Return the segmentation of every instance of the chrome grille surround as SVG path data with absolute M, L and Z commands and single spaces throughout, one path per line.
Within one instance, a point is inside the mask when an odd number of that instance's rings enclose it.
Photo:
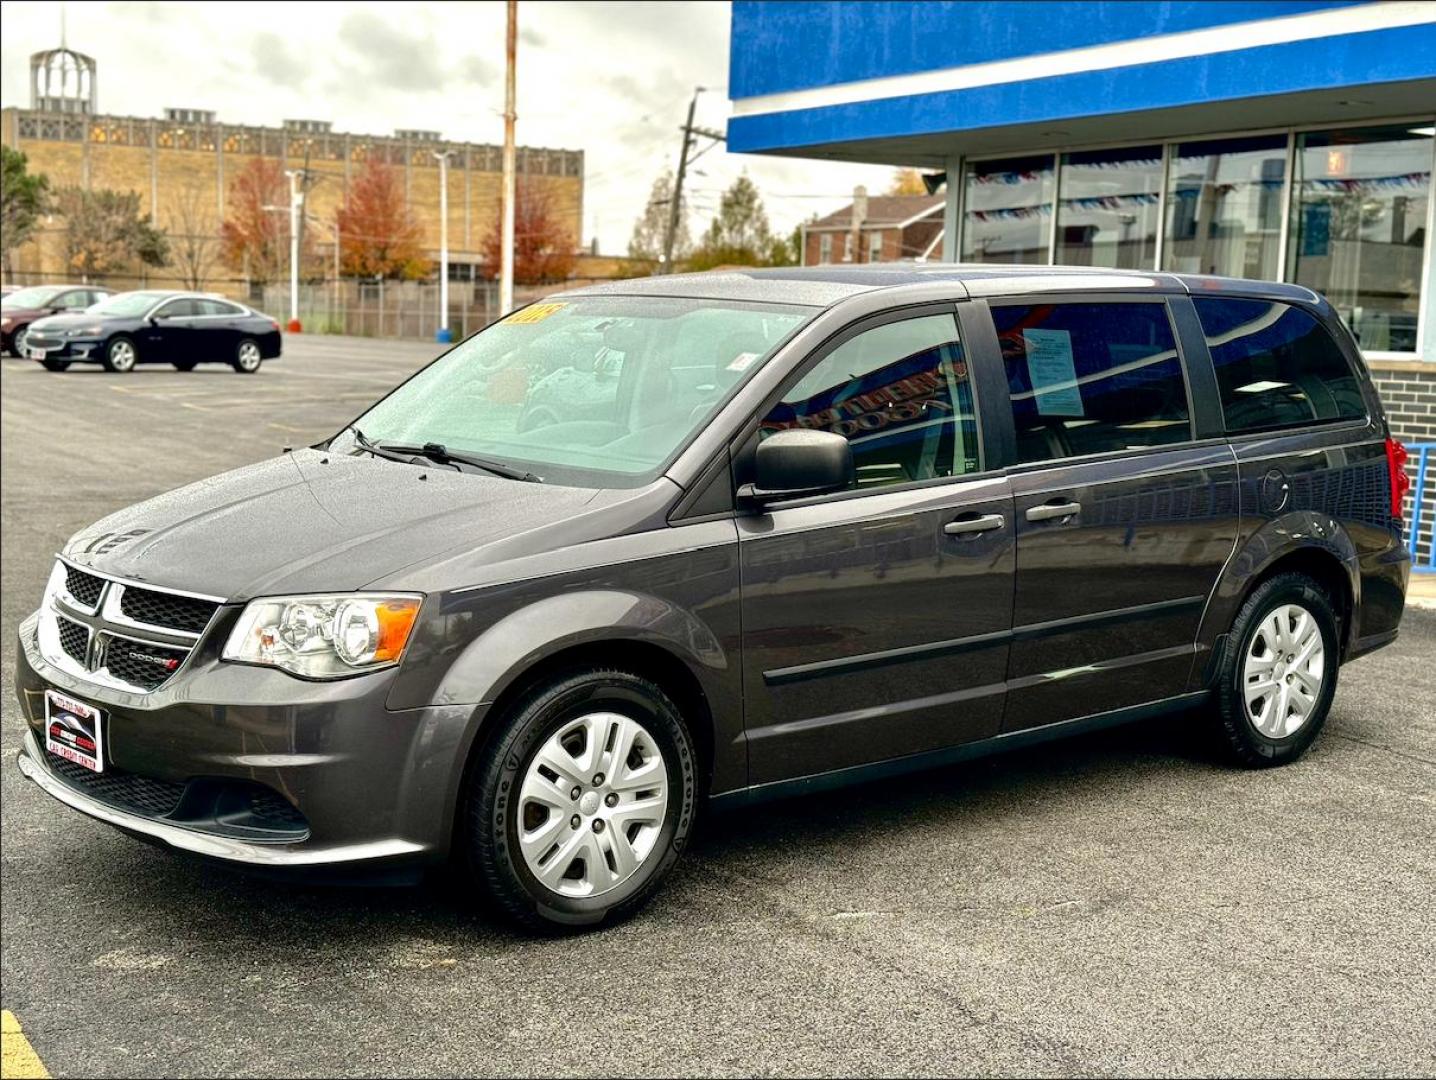
M 147 694 L 167 684 L 185 667 L 194 649 L 224 602 L 223 598 L 165 588 L 104 575 L 57 557 L 40 609 L 36 629 L 38 649 L 45 660 L 66 673 L 89 683 L 137 694 Z M 130 587 L 214 605 L 214 610 L 205 626 L 196 633 L 134 620 L 122 612 L 124 591 Z M 113 673 L 105 661 L 110 648 L 114 644 L 152 646 L 160 650 L 155 656 L 183 658 L 173 670 L 156 670 L 156 679 L 137 682 Z M 70 594 L 66 583 L 72 570 L 103 580 L 101 591 L 95 605 L 85 605 Z M 65 649 L 60 630 L 60 619 L 85 627 L 90 637 L 83 661 Z

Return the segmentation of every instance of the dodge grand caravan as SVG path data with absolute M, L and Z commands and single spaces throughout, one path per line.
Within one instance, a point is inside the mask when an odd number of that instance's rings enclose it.
M 529 927 L 589 925 L 635 911 L 680 857 L 701 808 L 817 789 L 1172 711 L 1208 726 L 1236 764 L 1260 768 L 1295 761 L 1319 734 L 1342 665 L 1396 637 L 1410 562 L 1402 541 L 1403 460 L 1351 337 L 1322 298 L 1294 285 L 1077 269 L 891 266 L 659 278 L 584 289 L 522 309 L 442 355 L 325 442 L 236 470 L 120 511 L 75 535 L 60 551 L 40 607 L 19 629 L 17 688 L 28 727 L 18 766 L 56 800 L 135 835 L 237 864 L 395 872 L 455 856 L 482 895 Z

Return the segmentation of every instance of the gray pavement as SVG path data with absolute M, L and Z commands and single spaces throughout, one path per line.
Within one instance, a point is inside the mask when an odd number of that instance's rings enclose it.
M 79 526 L 133 501 L 330 433 L 436 350 L 423 344 L 303 337 L 253 379 L 215 369 L 48 374 L 31 362 L 0 360 L 3 419 L 3 569 L 0 604 L 4 681 L 0 733 L 0 995 L 54 1076 L 669 1074 L 1436 1074 L 1436 905 L 1436 613 L 1410 611 L 1399 644 L 1346 668 L 1326 732 L 1301 764 L 1267 773 L 1233 772 L 1209 758 L 1184 716 L 832 795 L 789 801 L 710 820 L 665 891 L 645 914 L 620 928 L 571 940 L 528 940 L 487 919 L 451 881 L 413 889 L 319 889 L 255 880 L 146 847 L 55 805 L 13 770 L 22 727 L 13 698 L 13 632 L 39 597 L 53 552 Z

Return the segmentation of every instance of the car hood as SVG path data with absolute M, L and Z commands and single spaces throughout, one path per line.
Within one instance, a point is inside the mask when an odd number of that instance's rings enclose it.
M 567 520 L 589 504 L 626 493 L 528 483 L 440 467 L 424 467 L 365 456 L 350 456 L 305 449 L 215 476 L 118 511 L 76 534 L 63 551 L 68 560 L 101 574 L 233 600 L 276 594 L 358 589 L 457 547 L 471 548 Z
M 7 319 L 20 319 L 32 321 L 38 317 L 45 314 L 45 309 L 15 308 L 7 308 L 0 312 L 0 317 Z
M 111 321 L 115 318 L 78 312 L 70 314 L 49 315 L 43 318 L 35 320 L 31 325 L 31 330 L 53 330 L 62 331 L 68 329 L 101 324 Z

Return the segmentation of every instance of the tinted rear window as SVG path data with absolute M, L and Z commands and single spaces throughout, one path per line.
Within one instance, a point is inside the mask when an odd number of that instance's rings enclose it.
M 1005 363 L 1020 461 L 1029 462 L 1183 442 L 1191 439 L 1186 385 L 1165 303 L 1067 303 L 993 306 L 992 312 Z
M 1359 384 L 1347 360 L 1326 328 L 1310 313 L 1287 304 L 1262 300 L 1205 298 L 1194 301 L 1216 371 L 1227 431 L 1243 432 L 1365 418 L 1366 408 Z

